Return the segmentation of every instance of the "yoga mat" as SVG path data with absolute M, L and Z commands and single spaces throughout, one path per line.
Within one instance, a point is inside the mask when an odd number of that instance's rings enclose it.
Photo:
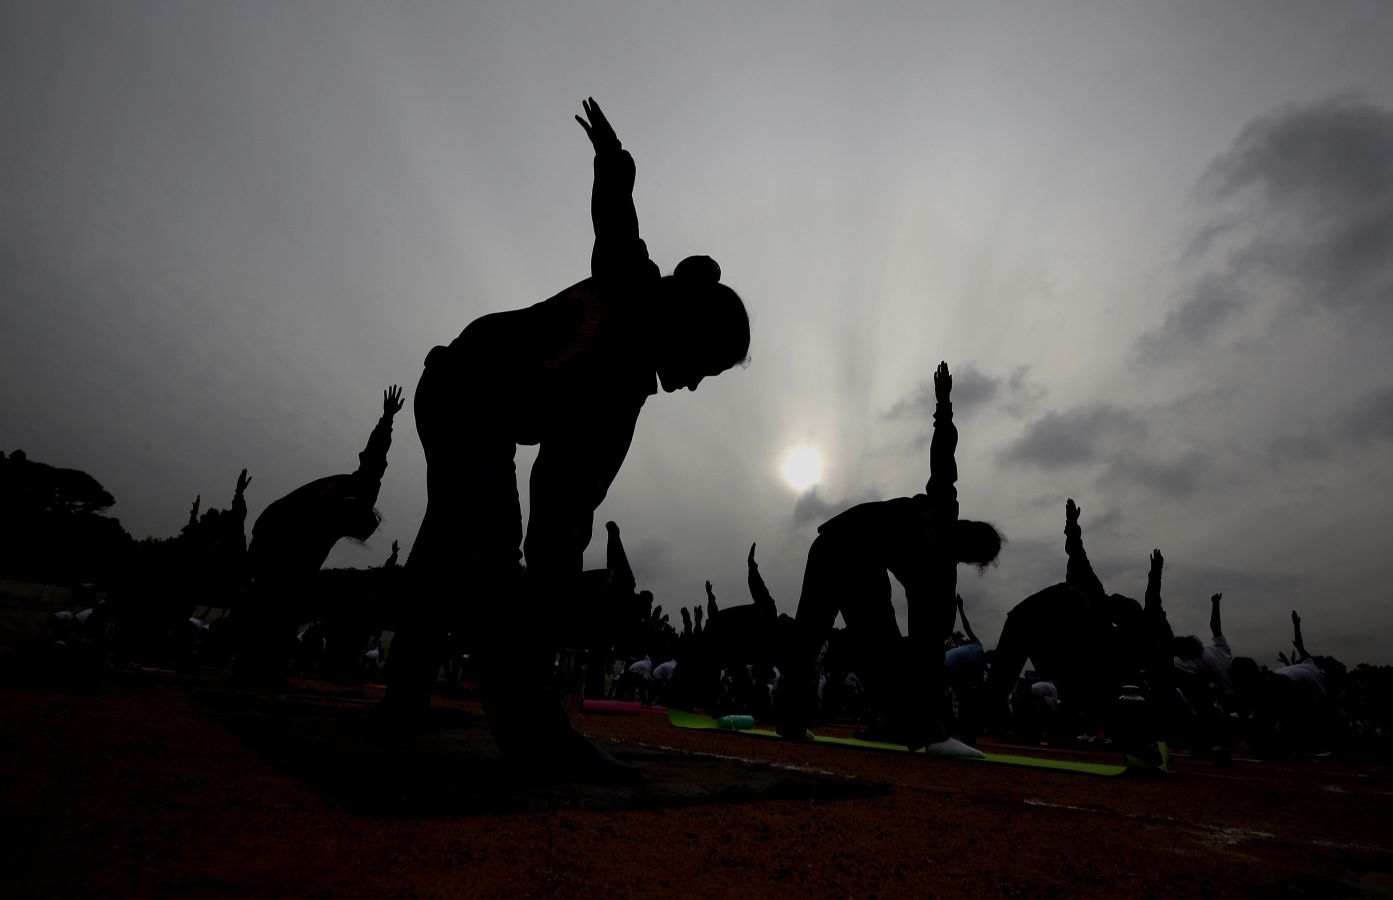
M 1127 767 L 1122 765 L 1082 762 L 1062 759 L 989 753 L 982 759 L 959 757 L 926 757 L 934 760 L 1054 770 L 1106 777 L 1121 775 L 1127 771 Z M 797 745 L 797 741 L 787 741 L 771 730 L 757 729 L 730 730 L 722 727 L 711 717 L 676 709 L 668 709 L 669 722 L 676 727 L 758 738 L 781 740 L 790 745 Z M 912 755 L 904 745 L 832 736 L 814 736 L 814 744 Z M 924 756 L 923 751 L 916 751 L 913 755 Z

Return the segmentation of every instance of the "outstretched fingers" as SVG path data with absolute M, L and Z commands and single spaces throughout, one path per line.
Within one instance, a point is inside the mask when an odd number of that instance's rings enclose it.
M 582 101 L 582 105 L 585 117 L 575 116 L 576 120 L 585 130 L 596 150 L 619 146 L 619 140 L 615 131 L 605 115 L 592 97 Z
M 404 405 L 402 388 L 397 385 L 392 385 L 388 390 L 384 390 L 383 395 L 383 409 L 385 415 L 392 416 L 401 410 Z

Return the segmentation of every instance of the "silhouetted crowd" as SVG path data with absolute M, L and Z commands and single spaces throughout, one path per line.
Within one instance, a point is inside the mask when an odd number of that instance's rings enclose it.
M 648 255 L 632 200 L 636 164 L 593 99 L 577 117 L 595 152 L 591 211 L 595 236 L 589 277 L 530 307 L 485 315 L 427 354 L 412 404 L 427 463 L 427 508 L 408 558 L 363 571 L 322 568 L 338 540 L 364 541 L 380 528 L 376 504 L 404 391 L 391 386 L 354 471 L 318 478 L 269 503 L 246 534 L 248 473 L 241 471 L 226 509 L 193 507 L 178 536 L 136 542 L 102 512 L 115 501 L 88 475 L 31 461 L 20 450 L 0 458 L 2 575 L 25 583 L 73 585 L 74 608 L 48 617 L 36 666 L 55 677 L 97 678 L 110 665 L 228 666 L 246 688 L 288 688 L 287 676 L 310 674 L 347 682 L 385 679 L 384 717 L 408 723 L 426 713 L 434 690 L 476 690 L 500 750 L 509 759 L 622 778 L 633 773 L 572 728 L 564 699 L 585 696 L 756 716 L 791 741 L 808 740 L 828 722 L 859 723 L 862 736 L 937 755 L 978 757 L 981 740 L 1115 748 L 1136 765 L 1162 768 L 1175 747 L 1224 761 L 1243 755 L 1388 751 L 1389 667 L 1345 666 L 1307 651 L 1298 614 L 1292 611 L 1293 649 L 1276 668 L 1233 654 L 1222 626 L 1222 594 L 1210 599 L 1210 641 L 1173 634 L 1162 598 L 1163 555 L 1153 550 L 1142 600 L 1105 589 L 1084 548 L 1081 509 L 1070 498 L 1065 505 L 1064 579 L 1025 598 L 1008 613 L 991 651 L 975 636 L 957 586 L 958 565 L 996 565 L 1005 540 L 994 525 L 961 517 L 950 370 L 937 366 L 927 480 L 921 493 L 854 505 L 823 523 L 810 547 L 795 615 L 780 614 L 750 546 L 747 560 L 749 603 L 721 606 L 709 581 L 704 604 L 680 609 L 681 631 L 637 582 L 615 522 L 608 522 L 605 568 L 582 571 L 594 517 L 628 452 L 641 410 L 650 396 L 687 389 L 748 361 L 750 330 L 745 306 L 709 256 L 687 256 L 665 277 Z M 519 444 L 538 445 L 524 529 L 514 458 Z M 891 598 L 892 578 L 905 590 L 908 628 L 902 633 Z

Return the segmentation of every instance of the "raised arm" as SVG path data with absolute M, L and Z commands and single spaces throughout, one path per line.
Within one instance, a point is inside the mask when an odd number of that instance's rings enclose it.
M 957 510 L 956 479 L 958 475 L 955 458 L 958 435 L 953 419 L 951 399 L 952 378 L 945 361 L 940 363 L 934 374 L 936 407 L 934 415 L 934 427 L 930 450 L 930 477 L 926 485 L 926 493 L 935 510 L 951 511 L 951 517 L 956 520 Z
M 244 522 L 247 513 L 247 509 L 244 494 L 252 479 L 248 477 L 245 467 L 240 473 L 236 482 L 234 496 L 229 513 L 234 516 L 239 523 Z
M 969 641 L 972 642 L 980 643 L 980 639 L 975 635 L 966 616 L 963 599 L 960 595 L 956 595 L 956 599 L 957 611 L 962 623 L 963 629 Z
M 1301 621 L 1300 617 L 1294 609 L 1291 614 L 1294 630 L 1293 646 L 1297 652 L 1292 662 L 1300 663 L 1311 656 L 1305 649 L 1301 628 Z
M 1102 584 L 1092 569 L 1081 540 L 1081 528 L 1078 522 L 1081 510 L 1070 497 L 1066 502 L 1066 552 L 1068 559 L 1066 574 L 1066 582 L 1089 596 L 1104 594 Z
M 404 404 L 401 386 L 394 385 L 383 392 L 383 413 L 370 435 L 366 447 L 359 455 L 360 466 L 355 474 L 365 484 L 375 503 L 376 494 L 387 466 L 387 453 L 391 444 L 393 418 L 402 408 Z
M 613 521 L 606 521 L 605 526 L 607 535 L 606 556 L 606 567 L 609 573 L 611 589 L 621 595 L 631 594 L 636 587 L 636 580 L 625 550 L 617 523 Z
M 591 207 L 592 221 L 596 239 L 592 255 L 592 274 L 597 277 L 620 275 L 636 264 L 648 263 L 647 247 L 639 236 L 639 227 L 632 195 L 636 176 L 636 169 L 632 156 L 624 149 L 615 131 L 593 98 L 587 98 L 582 104 L 585 117 L 575 117 L 587 133 L 595 152 Z
M 751 596 L 755 606 L 765 614 L 771 617 L 777 617 L 777 606 L 759 572 L 758 564 L 755 559 L 755 543 L 752 544 L 747 557 L 747 580 Z
M 1213 638 L 1217 639 L 1222 637 L 1221 622 L 1221 613 L 1220 609 L 1222 596 L 1222 593 L 1217 593 L 1211 596 L 1211 606 L 1210 627 Z
M 1154 613 L 1161 610 L 1162 604 L 1160 589 L 1164 561 L 1160 549 L 1154 549 L 1151 555 L 1147 587 L 1145 597 L 1145 607 L 1147 612 Z

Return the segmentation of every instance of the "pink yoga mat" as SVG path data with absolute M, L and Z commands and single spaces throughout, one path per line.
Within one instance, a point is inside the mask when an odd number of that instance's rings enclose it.
M 623 701 L 596 699 L 583 699 L 581 708 L 583 713 L 622 715 L 631 715 L 638 714 L 643 708 L 640 703 L 633 701 Z

